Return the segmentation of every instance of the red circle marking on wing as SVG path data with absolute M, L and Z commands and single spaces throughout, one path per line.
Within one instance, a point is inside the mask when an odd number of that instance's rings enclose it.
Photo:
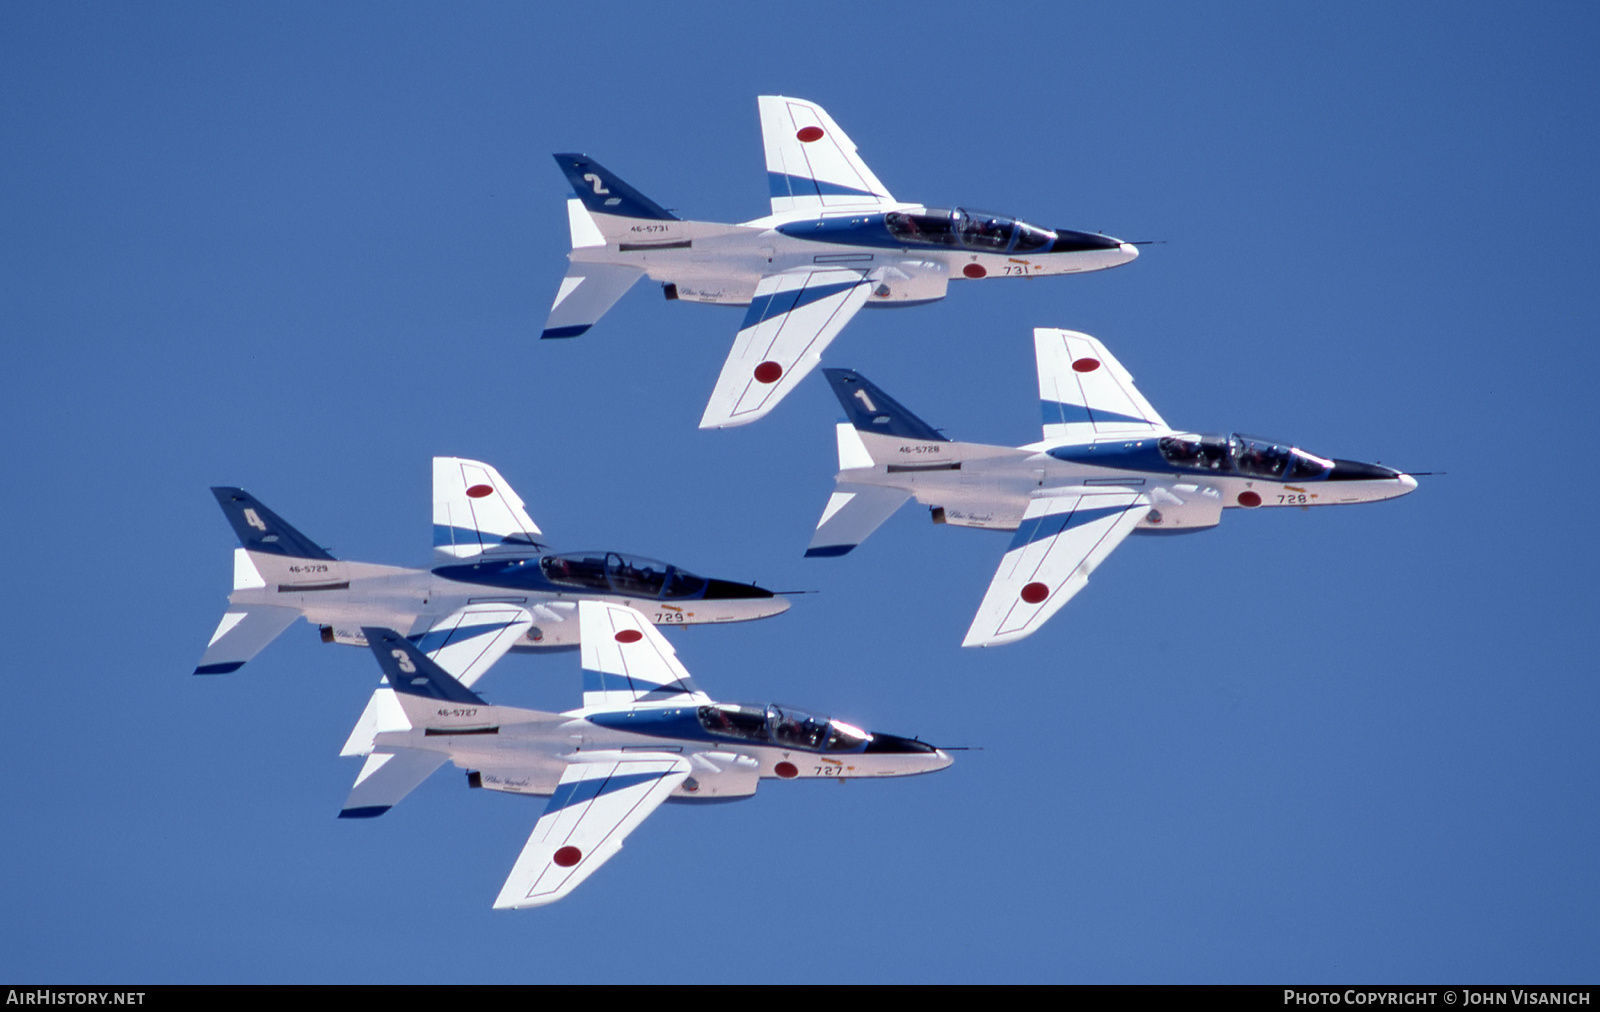
M 1080 373 L 1088 373 L 1097 370 L 1101 364 L 1098 360 L 1090 358 L 1081 358 L 1072 362 L 1072 369 Z
M 478 484 L 470 487 L 466 490 L 467 496 L 474 498 L 481 498 L 486 497 L 492 494 L 494 490 L 489 484 Z
M 614 638 L 617 642 L 626 644 L 637 642 L 643 638 L 643 634 L 639 631 L 635 629 L 625 629 L 615 634 Z
M 764 384 L 771 384 L 777 381 L 783 374 L 783 368 L 777 363 L 769 360 L 761 363 L 754 369 L 754 379 Z
M 1020 594 L 1022 600 L 1030 604 L 1038 604 L 1044 601 L 1049 595 L 1049 589 L 1047 585 L 1037 582 L 1032 582 L 1023 587 Z
M 820 139 L 824 136 L 824 132 L 821 128 L 814 126 L 810 126 L 800 129 L 796 134 L 797 139 L 804 143 L 809 143 Z
M 577 848 L 569 845 L 558 849 L 553 856 L 553 862 L 557 865 L 564 868 L 575 866 L 582 858 L 582 852 Z

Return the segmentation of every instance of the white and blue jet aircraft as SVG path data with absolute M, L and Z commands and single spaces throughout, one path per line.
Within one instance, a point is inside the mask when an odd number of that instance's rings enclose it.
M 783 96 L 760 96 L 759 107 L 771 200 L 771 215 L 738 225 L 680 220 L 584 154 L 554 155 L 578 195 L 567 203 L 572 242 L 571 262 L 542 333 L 544 338 L 570 338 L 584 333 L 643 275 L 664 283 L 666 298 L 749 307 L 699 427 L 736 427 L 762 418 L 820 362 L 822 352 L 863 306 L 906 306 L 942 299 L 951 278 L 1030 277 L 1102 270 L 1135 259 L 1137 247 L 1105 235 L 1038 227 L 1008 216 L 964 208 L 936 208 L 896 200 L 858 156 L 855 145 L 819 105 Z
M 1200 435 L 1170 427 L 1136 389 L 1132 377 L 1097 339 L 1077 331 L 1039 328 L 1034 331 L 1043 425 L 1042 441 L 1015 448 L 951 441 L 854 371 L 828 369 L 826 375 L 850 420 L 836 426 L 840 471 L 806 556 L 837 556 L 849 552 L 911 497 L 931 507 L 935 523 L 1016 531 L 962 645 L 996 646 L 1029 636 L 1087 584 L 1089 574 L 1131 533 L 1181 533 L 1216 526 L 1225 508 L 1303 507 L 1368 502 L 1403 496 L 1418 487 L 1414 477 L 1379 465 L 1319 456 L 1283 442 L 1237 434 Z
M 617 552 L 552 553 L 515 492 L 491 465 L 461 458 L 433 458 L 434 566 L 423 570 L 338 560 L 239 487 L 212 488 L 242 547 L 235 549 L 233 585 L 228 608 L 194 674 L 221 674 L 236 671 L 300 617 L 319 627 L 324 642 L 365 646 L 364 625 L 400 629 L 468 686 L 509 650 L 569 647 L 578 642 L 577 601 L 592 598 L 627 602 L 662 624 L 682 625 L 744 621 L 787 611 L 789 601 L 757 586 L 700 577 L 678 567 Z
M 582 708 L 558 714 L 488 704 L 391 629 L 362 630 L 386 677 L 377 694 L 376 722 L 353 735 L 342 754 L 368 756 L 340 815 L 343 819 L 380 816 L 448 760 L 467 771 L 470 786 L 550 798 L 493 906 L 511 909 L 549 904 L 568 894 L 617 852 L 626 836 L 665 800 L 732 800 L 753 795 L 762 778 L 801 779 L 901 776 L 935 771 L 951 764 L 947 753 L 918 740 L 862 730 L 847 723 L 786 706 L 716 703 L 698 689 L 662 634 L 640 612 L 623 605 L 585 599 L 578 604 L 584 686 Z

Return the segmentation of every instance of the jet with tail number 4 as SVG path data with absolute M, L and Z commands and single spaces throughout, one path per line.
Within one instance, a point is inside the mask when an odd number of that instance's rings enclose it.
M 1369 502 L 1403 496 L 1418 487 L 1414 477 L 1376 464 L 1322 457 L 1283 442 L 1237 434 L 1198 434 L 1171 428 L 1142 396 L 1128 373 L 1100 341 L 1082 332 L 1041 328 L 1034 331 L 1043 425 L 1042 441 L 1016 448 L 951 441 L 858 374 L 848 370 L 824 370 L 850 421 L 837 425 L 840 472 L 806 556 L 837 556 L 849 552 L 910 498 L 930 506 L 936 523 L 1016 531 L 962 644 L 989 647 L 1029 636 L 1087 584 L 1089 574 L 1131 533 L 1181 533 L 1216 526 L 1226 508 L 1302 507 Z
M 395 631 L 368 627 L 362 632 L 384 672 L 375 724 L 353 736 L 342 754 L 367 756 L 340 817 L 369 818 L 383 814 L 448 760 L 468 771 L 469 786 L 550 798 L 494 903 L 496 909 L 548 905 L 568 894 L 620 850 L 624 839 L 664 801 L 732 800 L 753 795 L 761 779 L 885 777 L 933 772 L 951 764 L 948 754 L 919 740 L 865 731 L 842 721 L 785 706 L 716 703 L 697 688 L 665 638 L 644 615 L 625 605 L 584 599 L 578 606 L 584 679 L 583 706 L 561 714 L 490 705 Z
M 680 625 L 741 621 L 779 614 L 789 608 L 788 600 L 757 586 L 697 576 L 679 567 L 616 552 L 552 553 L 519 498 L 493 466 L 452 456 L 433 458 L 434 566 L 423 570 L 338 560 L 240 487 L 212 488 L 242 547 L 235 549 L 233 587 L 228 609 L 194 673 L 219 675 L 237 670 L 300 617 L 319 627 L 324 642 L 365 646 L 364 625 L 398 629 L 468 686 L 509 650 L 571 646 L 578 642 L 577 601 L 594 597 L 630 603 L 658 623 Z
M 749 307 L 699 425 L 703 429 L 752 423 L 772 410 L 820 361 L 823 351 L 858 310 L 867 306 L 906 306 L 943 299 L 950 280 L 1056 275 L 1101 270 L 1129 262 L 1137 256 L 1136 246 L 1105 235 L 1038 227 L 1009 216 L 966 208 L 938 208 L 896 200 L 857 154 L 855 145 L 820 105 L 779 95 L 758 98 L 772 214 L 739 225 L 680 220 L 585 154 L 554 155 L 578 196 L 568 200 L 572 261 L 542 332 L 545 338 L 572 338 L 585 332 L 643 275 L 664 283 L 667 299 Z

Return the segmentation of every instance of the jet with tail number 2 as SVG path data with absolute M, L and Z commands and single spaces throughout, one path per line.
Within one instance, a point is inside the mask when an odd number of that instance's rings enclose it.
M 433 458 L 434 567 L 420 570 L 336 559 L 241 488 L 219 487 L 212 490 L 243 546 L 235 550 L 233 587 L 228 609 L 194 673 L 221 674 L 237 670 L 301 616 L 320 628 L 324 642 L 364 645 L 363 625 L 399 629 L 468 686 L 509 650 L 571 646 L 578 642 L 577 601 L 590 597 L 630 603 L 661 624 L 684 625 L 740 621 L 778 614 L 790 607 L 787 600 L 757 586 L 700 577 L 673 565 L 614 552 L 552 553 L 515 492 L 491 465 L 458 457 Z
M 642 276 L 664 282 L 667 299 L 749 307 L 699 425 L 702 429 L 744 425 L 765 416 L 819 363 L 824 350 L 856 312 L 866 306 L 905 306 L 942 299 L 950 280 L 1070 274 L 1111 268 L 1135 259 L 1137 247 L 1105 235 L 1039 227 L 1008 216 L 970 209 L 930 207 L 896 200 L 856 153 L 856 147 L 825 111 L 812 101 L 765 95 L 758 98 L 772 214 L 739 225 L 680 220 L 584 154 L 554 155 L 578 195 L 567 203 L 573 251 L 542 336 L 567 339 L 584 333 Z
M 343 754 L 367 756 L 340 818 L 369 818 L 383 814 L 448 760 L 468 771 L 469 786 L 550 798 L 493 905 L 498 909 L 540 906 L 563 898 L 621 849 L 623 840 L 664 801 L 726 801 L 754 795 L 761 779 L 885 777 L 932 772 L 951 764 L 948 754 L 919 740 L 865 731 L 844 722 L 782 705 L 717 704 L 697 688 L 663 635 L 640 613 L 624 605 L 588 600 L 578 603 L 584 685 L 582 708 L 558 714 L 488 704 L 396 632 L 369 627 L 362 631 L 384 672 L 374 724 L 352 736 Z
M 806 554 L 833 557 L 849 552 L 911 497 L 932 507 L 936 523 L 1016 531 L 962 645 L 989 646 L 1016 641 L 1033 633 L 1087 583 L 1089 575 L 1130 533 L 1181 533 L 1216 526 L 1225 508 L 1303 507 L 1368 502 L 1403 496 L 1418 487 L 1414 477 L 1380 465 L 1318 456 L 1286 443 L 1238 434 L 1201 435 L 1170 428 L 1137 390 L 1131 376 L 1098 340 L 1080 332 L 1041 328 L 1034 331 L 1043 424 L 1043 440 L 1017 448 L 950 441 L 854 371 L 824 370 L 850 421 L 836 426 L 840 467 L 835 486 Z

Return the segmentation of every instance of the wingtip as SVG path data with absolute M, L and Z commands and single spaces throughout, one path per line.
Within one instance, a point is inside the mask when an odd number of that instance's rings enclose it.
M 549 328 L 542 331 L 541 339 L 562 339 L 578 337 L 591 328 L 590 324 L 563 327 Z
M 375 818 L 387 812 L 392 806 L 366 806 L 343 809 L 339 812 L 338 819 L 364 819 Z
M 243 667 L 245 662 L 239 661 L 197 666 L 194 670 L 193 675 L 217 675 L 230 673 L 238 670 Z
M 853 550 L 858 545 L 850 544 L 848 545 L 833 545 L 808 548 L 803 556 L 809 558 L 828 557 L 836 557 L 844 555 Z

